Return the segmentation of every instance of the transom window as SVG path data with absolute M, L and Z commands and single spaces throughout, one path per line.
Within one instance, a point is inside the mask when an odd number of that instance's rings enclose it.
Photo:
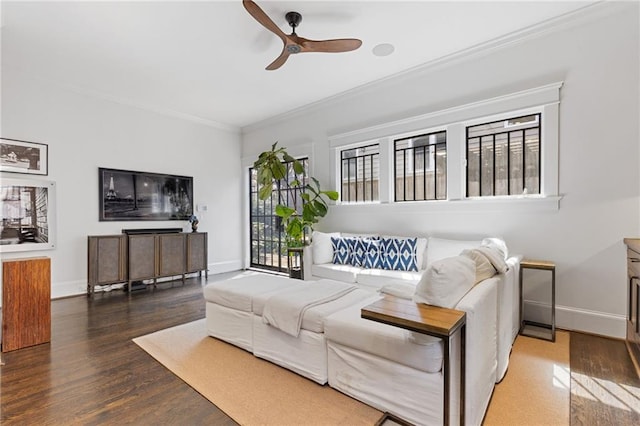
M 541 160 L 540 151 L 541 129 L 541 114 L 534 114 L 466 127 L 466 148 L 467 172 L 466 193 L 468 197 L 500 196 L 526 194 L 540 194 L 540 180 Z
M 446 130 L 432 133 L 400 139 L 394 141 L 395 164 L 394 168 L 395 184 L 395 201 L 445 200 L 447 196 L 447 163 Z
M 379 144 L 374 144 L 341 151 L 341 202 L 366 202 L 379 201 Z

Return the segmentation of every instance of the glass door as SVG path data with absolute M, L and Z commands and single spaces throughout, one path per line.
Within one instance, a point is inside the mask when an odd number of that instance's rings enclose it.
M 291 187 L 291 183 L 296 177 L 291 163 L 285 163 L 287 167 L 287 175 L 285 179 L 274 182 L 273 190 L 270 198 L 264 201 L 259 199 L 258 194 L 257 173 L 252 167 L 249 171 L 250 177 L 250 245 L 251 249 L 250 260 L 250 267 L 288 273 L 286 236 L 282 227 L 280 218 L 275 214 L 275 209 L 278 204 L 284 204 L 290 206 L 295 206 L 301 212 L 303 201 L 301 197 L 302 189 L 306 183 L 306 174 L 299 186 Z M 308 158 L 298 159 L 303 166 L 308 171 Z

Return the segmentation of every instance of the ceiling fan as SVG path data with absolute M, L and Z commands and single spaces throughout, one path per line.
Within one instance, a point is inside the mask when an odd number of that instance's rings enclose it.
M 279 57 L 266 67 L 267 70 L 275 70 L 281 67 L 286 61 L 291 54 L 310 52 L 324 52 L 335 53 L 351 51 L 355 50 L 361 46 L 362 41 L 357 39 L 310 40 L 298 36 L 295 31 L 297 26 L 301 23 L 302 17 L 298 12 L 289 12 L 284 16 L 293 30 L 290 35 L 285 34 L 268 16 L 256 3 L 250 0 L 243 0 L 243 4 L 246 10 L 261 24 L 280 38 L 284 44 L 283 50 Z

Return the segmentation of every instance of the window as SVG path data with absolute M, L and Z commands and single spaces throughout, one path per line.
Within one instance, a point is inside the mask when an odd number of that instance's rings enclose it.
M 447 200 L 447 135 L 444 131 L 401 139 L 394 141 L 395 163 L 394 169 L 395 183 L 395 201 Z
M 376 144 L 379 148 L 379 203 L 394 205 L 402 211 L 419 211 L 426 207 L 430 212 L 443 211 L 466 211 L 495 209 L 520 211 L 533 205 L 541 209 L 558 210 L 561 197 L 559 193 L 559 117 L 561 81 L 453 107 L 388 122 L 329 136 L 331 170 L 337 186 L 346 193 L 342 152 L 351 148 Z M 349 203 L 343 203 L 345 209 L 350 209 Z M 438 203 L 423 203 L 439 199 Z
M 341 202 L 366 202 L 379 201 L 379 145 L 375 144 L 345 150 L 341 151 Z
M 287 177 L 274 183 L 273 191 L 270 198 L 264 201 L 259 199 L 256 171 L 250 167 L 250 266 L 254 267 L 282 272 L 288 272 L 287 265 L 287 253 L 286 236 L 281 225 L 281 218 L 275 214 L 276 205 L 283 204 L 290 206 L 295 206 L 298 211 L 302 211 L 303 200 L 301 196 L 302 189 L 307 183 L 307 175 L 301 180 L 299 186 L 292 187 L 290 184 L 296 177 L 291 163 L 287 163 Z M 308 171 L 308 158 L 298 160 L 303 166 Z
M 541 129 L 541 113 L 523 116 L 466 127 L 466 142 L 467 178 L 466 193 L 468 197 L 503 196 L 525 194 L 540 194 L 540 181 L 541 160 L 540 151 Z

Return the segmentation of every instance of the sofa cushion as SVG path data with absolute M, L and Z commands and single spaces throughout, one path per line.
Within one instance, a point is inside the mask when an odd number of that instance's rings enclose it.
M 356 277 L 361 270 L 363 269 L 349 265 L 340 265 L 329 263 L 311 266 L 311 272 L 313 276 L 341 281 L 349 283 L 356 283 Z
M 382 294 L 388 294 L 400 298 L 408 300 L 412 300 L 413 296 L 415 292 L 416 284 L 403 280 L 391 280 L 381 287 L 379 291 Z
M 480 240 L 458 240 L 429 237 L 426 252 L 426 266 L 429 267 L 434 262 L 446 258 L 457 256 L 461 253 L 462 250 L 467 249 L 475 248 L 481 245 L 482 241 Z
M 330 233 L 326 233 L 315 231 L 312 233 L 313 251 L 313 264 L 319 264 L 328 263 L 332 262 L 333 256 L 333 248 L 331 240 L 332 237 L 337 238 L 341 236 L 339 232 Z
M 423 272 L 415 271 L 417 272 L 407 271 L 396 271 L 381 269 L 362 269 L 358 274 L 356 278 L 357 283 L 373 288 L 377 290 L 384 286 L 393 282 L 401 281 L 406 282 L 415 286 L 421 278 Z
M 284 276 L 256 273 L 255 274 L 245 275 L 226 280 L 213 282 L 206 285 L 203 292 L 206 301 L 212 303 L 241 311 L 252 312 L 252 302 L 255 295 L 266 293 L 270 293 L 291 287 L 296 285 L 296 281 Z
M 412 344 L 408 330 L 360 318 L 361 308 L 378 300 L 381 296 L 375 296 L 362 302 L 357 303 L 345 309 L 336 312 L 325 319 L 324 330 L 326 339 L 330 341 L 412 367 L 422 371 L 433 372 L 440 371 L 443 357 L 443 348 L 441 340 L 430 336 L 424 336 L 431 339 L 429 343 L 424 345 Z
M 382 249 L 383 265 L 384 269 L 404 271 L 418 271 L 417 256 L 417 238 L 382 238 Z
M 418 283 L 416 289 L 413 299 L 415 302 L 424 303 L 447 308 L 454 308 L 463 296 L 472 288 L 475 283 L 475 262 L 467 257 L 463 256 L 456 256 L 439 260 L 431 264 Z

